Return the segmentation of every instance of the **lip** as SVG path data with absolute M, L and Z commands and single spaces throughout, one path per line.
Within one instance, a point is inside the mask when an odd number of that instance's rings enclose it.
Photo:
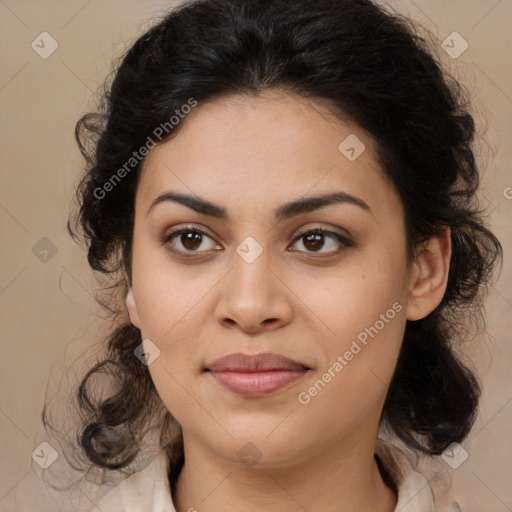
M 240 352 L 227 355 L 216 360 L 212 363 L 206 366 L 206 370 L 214 372 L 226 371 L 235 372 L 254 372 L 283 370 L 294 371 L 299 370 L 310 369 L 306 365 L 299 362 L 278 354 L 268 352 L 257 354 L 245 354 Z
M 249 397 L 265 396 L 276 392 L 294 383 L 303 377 L 311 369 L 305 365 L 281 355 L 267 352 L 260 354 L 248 355 L 241 353 L 230 354 L 219 359 L 208 365 L 205 369 L 219 384 L 237 394 Z

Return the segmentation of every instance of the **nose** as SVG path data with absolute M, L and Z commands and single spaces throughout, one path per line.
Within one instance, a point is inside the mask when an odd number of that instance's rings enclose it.
M 223 281 L 222 293 L 216 308 L 216 317 L 218 322 L 226 328 L 238 329 L 248 334 L 255 334 L 261 331 L 271 331 L 282 327 L 290 323 L 293 313 L 291 298 L 292 293 L 281 278 L 276 274 L 276 269 L 271 268 L 269 259 L 265 255 L 265 250 L 256 260 L 249 263 L 235 253 L 233 267 Z

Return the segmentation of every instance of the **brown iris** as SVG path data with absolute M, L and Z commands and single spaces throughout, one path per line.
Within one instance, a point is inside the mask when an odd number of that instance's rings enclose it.
M 190 232 L 192 233 L 185 233 L 181 234 L 181 241 L 184 247 L 188 250 L 194 250 L 198 249 L 201 244 L 203 235 L 200 233 L 196 233 Z
M 309 250 L 316 251 L 323 247 L 324 241 L 324 235 L 322 234 L 311 234 L 305 237 L 304 238 L 304 246 Z

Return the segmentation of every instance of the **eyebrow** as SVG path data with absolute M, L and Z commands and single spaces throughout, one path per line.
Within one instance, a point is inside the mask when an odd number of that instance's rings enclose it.
M 277 208 L 274 213 L 276 222 L 281 222 L 294 216 L 314 211 L 323 207 L 335 204 L 346 204 L 358 206 L 362 209 L 371 213 L 371 208 L 361 199 L 345 192 L 342 191 L 311 197 L 304 198 L 286 203 Z M 146 214 L 147 215 L 159 204 L 166 202 L 175 202 L 183 205 L 201 214 L 225 220 L 228 220 L 228 214 L 226 209 L 200 197 L 177 193 L 168 191 L 158 196 L 151 204 Z

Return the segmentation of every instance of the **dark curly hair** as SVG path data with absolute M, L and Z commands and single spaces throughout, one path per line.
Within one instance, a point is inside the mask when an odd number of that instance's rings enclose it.
M 382 421 L 411 449 L 431 455 L 440 454 L 449 444 L 464 440 L 475 420 L 480 392 L 478 380 L 457 354 L 457 344 L 467 337 L 467 322 L 482 310 L 482 296 L 488 289 L 495 265 L 502 257 L 502 245 L 485 225 L 475 194 L 479 186 L 479 174 L 472 147 L 476 127 L 469 109 L 468 92 L 442 68 L 441 62 L 412 21 L 368 0 L 194 0 L 177 7 L 137 40 L 123 57 L 97 111 L 83 116 L 76 125 L 76 139 L 88 165 L 77 191 L 78 209 L 67 224 L 73 238 L 86 240 L 89 266 L 115 283 L 107 289 L 118 291 L 117 303 L 111 294 L 104 304 L 116 318 L 116 325 L 107 337 L 107 355 L 89 370 L 78 388 L 78 403 L 83 414 L 79 438 L 80 447 L 93 465 L 108 469 L 124 469 L 134 460 L 144 443 L 145 428 L 153 418 L 171 458 L 171 466 L 178 469 L 183 460 L 181 431 L 169 439 L 170 427 L 178 423 L 160 402 L 148 370 L 134 355 L 134 349 L 142 342 L 140 330 L 131 325 L 122 300 L 127 291 L 126 277 L 131 280 L 131 254 L 135 194 L 141 165 L 140 161 L 101 198 L 99 192 L 147 140 L 152 133 L 193 97 L 199 103 L 230 94 L 257 94 L 265 90 L 278 90 L 328 102 L 335 114 L 351 119 L 375 138 L 380 165 L 397 190 L 404 205 L 408 256 L 412 260 L 421 244 L 448 226 L 451 230 L 452 251 L 447 289 L 440 305 L 425 318 L 407 323 L 401 351 L 382 414 Z M 108 396 L 96 397 L 90 382 L 101 373 L 114 377 L 116 385 Z M 158 143 L 171 139 L 187 119 L 168 132 Z

